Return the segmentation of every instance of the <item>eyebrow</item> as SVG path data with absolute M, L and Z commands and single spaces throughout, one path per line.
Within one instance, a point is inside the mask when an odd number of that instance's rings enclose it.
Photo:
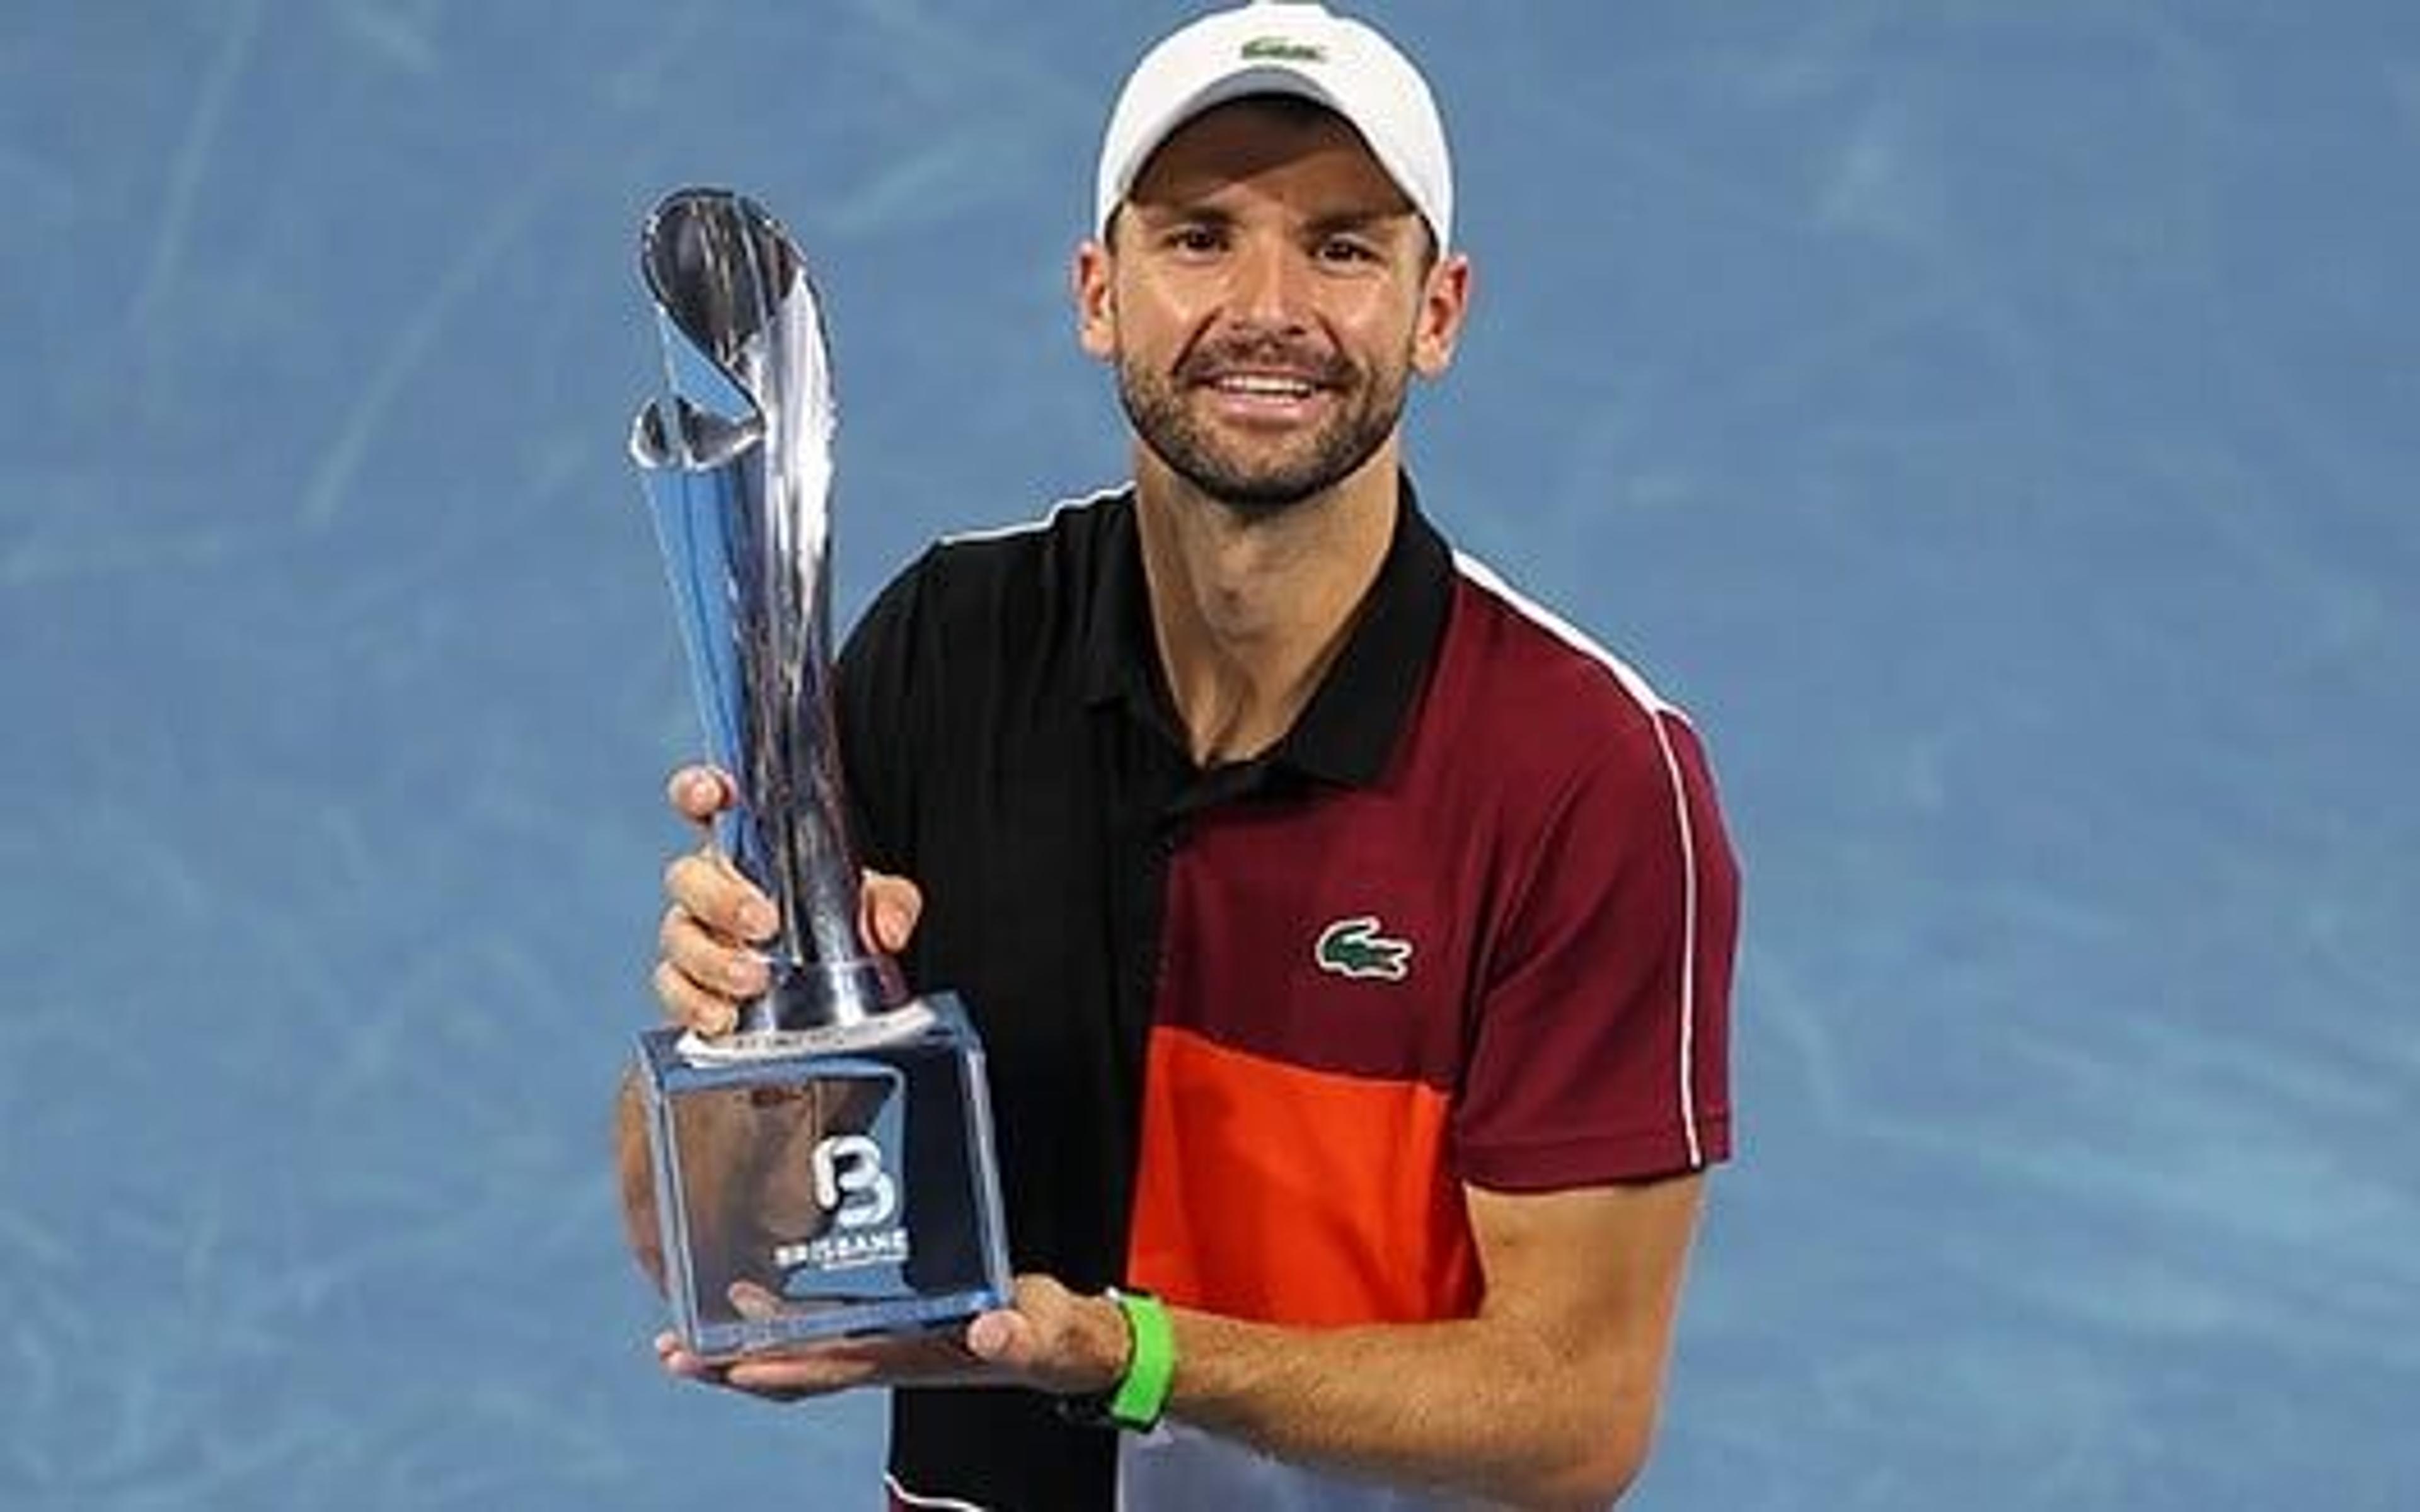
M 1310 230 L 1320 235 L 1366 231 L 1397 221 L 1417 219 L 1417 211 L 1407 208 L 1400 210 L 1393 208 L 1339 212 L 1313 218 L 1310 224 Z
M 1203 202 L 1180 204 L 1165 202 L 1128 202 L 1147 222 L 1159 224 L 1203 224 L 1225 228 L 1233 227 L 1239 219 L 1233 211 Z M 1417 209 L 1389 208 L 1336 211 L 1311 218 L 1305 229 L 1313 236 L 1365 232 L 1396 221 L 1418 221 Z

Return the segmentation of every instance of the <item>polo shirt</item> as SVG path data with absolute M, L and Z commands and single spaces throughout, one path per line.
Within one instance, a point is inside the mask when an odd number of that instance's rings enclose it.
M 836 716 L 861 853 L 868 865 L 916 879 L 926 903 L 905 966 L 919 988 L 957 991 L 985 1040 L 1014 1264 L 1088 1291 L 1121 1283 L 1228 1316 L 1304 1327 L 1469 1317 L 1481 1282 L 1461 1189 L 1548 1190 L 1682 1173 L 1728 1157 L 1727 1007 L 1737 879 L 1700 744 L 1686 719 L 1628 668 L 1446 546 L 1404 480 L 1392 544 L 1336 658 L 1289 733 L 1259 758 L 1202 770 L 1188 756 L 1156 655 L 1130 489 L 1063 505 L 1039 525 L 937 544 L 877 596 L 848 640 L 835 681 Z M 1111 1507 L 1407 1507 L 1439 1504 L 1315 1474 L 1176 1427 L 1144 1440 L 1066 1424 L 1035 1393 L 918 1388 L 892 1394 L 893 1504 L 1062 1512 Z

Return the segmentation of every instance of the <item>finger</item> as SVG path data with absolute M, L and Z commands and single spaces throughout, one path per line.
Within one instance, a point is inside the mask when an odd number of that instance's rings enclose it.
M 733 1307 L 742 1318 L 753 1321 L 766 1321 L 781 1316 L 783 1310 L 781 1297 L 754 1282 L 742 1280 L 733 1283 L 725 1292 Z
M 725 1034 L 737 1024 L 737 1011 L 735 1003 L 706 991 L 669 962 L 659 961 L 651 980 L 668 1022 L 709 1037 Z
M 999 1380 L 967 1350 L 958 1331 L 852 1337 L 814 1342 L 753 1357 L 747 1363 L 767 1366 L 768 1373 L 753 1377 L 763 1383 L 799 1388 L 833 1389 L 829 1382 L 849 1385 L 870 1383 L 923 1383 Z
M 788 1400 L 868 1386 L 935 1385 L 995 1385 L 1007 1383 L 1009 1377 L 970 1354 L 956 1333 L 825 1341 L 729 1363 L 719 1382 L 769 1399 Z
M 920 919 L 923 904 L 921 891 L 911 880 L 868 870 L 861 874 L 860 933 L 869 949 L 893 953 L 905 950 Z
M 783 1372 L 780 1380 L 767 1381 L 761 1372 L 751 1373 L 743 1379 L 733 1379 L 739 1363 L 706 1359 L 689 1350 L 675 1336 L 668 1333 L 658 1335 L 655 1343 L 661 1367 L 675 1379 L 732 1390 L 770 1401 L 784 1402 L 839 1388 L 804 1380 L 815 1372 L 802 1370 Z
M 877 1364 L 860 1356 L 815 1353 L 763 1356 L 735 1362 L 723 1370 L 721 1380 L 733 1388 L 783 1400 L 819 1396 L 876 1383 L 881 1378 Z
M 671 1333 L 658 1335 L 654 1342 L 659 1364 L 666 1373 L 682 1380 L 719 1383 L 722 1373 L 720 1367 L 690 1351 Z
M 684 766 L 673 772 L 667 782 L 667 799 L 675 811 L 693 823 L 705 824 L 736 803 L 736 783 L 717 767 L 700 764 Z
M 771 982 L 769 969 L 761 954 L 707 930 L 687 911 L 676 906 L 666 911 L 659 927 L 659 955 L 703 991 L 732 1001 L 754 996 L 766 991 Z
M 671 900 L 706 927 L 735 941 L 764 941 L 776 933 L 780 919 L 769 899 L 724 857 L 716 853 L 703 852 L 678 856 L 666 865 L 662 885 Z

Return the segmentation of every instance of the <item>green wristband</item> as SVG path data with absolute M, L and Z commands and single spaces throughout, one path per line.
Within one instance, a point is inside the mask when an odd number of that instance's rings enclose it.
M 1131 1335 L 1131 1350 L 1125 1371 L 1108 1402 L 1105 1415 L 1119 1427 L 1147 1433 L 1159 1421 L 1171 1392 L 1175 1365 L 1173 1329 L 1165 1305 L 1150 1292 L 1111 1288 L 1109 1294 L 1125 1315 Z

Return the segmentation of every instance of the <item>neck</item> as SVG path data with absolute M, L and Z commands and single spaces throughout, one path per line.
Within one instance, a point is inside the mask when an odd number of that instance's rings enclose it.
M 1156 643 L 1166 679 L 1195 763 L 1205 767 L 1258 756 L 1280 739 L 1311 699 L 1344 641 L 1390 545 L 1398 512 L 1398 445 L 1391 439 L 1355 473 L 1322 494 L 1270 513 L 1240 511 L 1204 496 L 1144 450 L 1137 457 L 1138 521 Z

